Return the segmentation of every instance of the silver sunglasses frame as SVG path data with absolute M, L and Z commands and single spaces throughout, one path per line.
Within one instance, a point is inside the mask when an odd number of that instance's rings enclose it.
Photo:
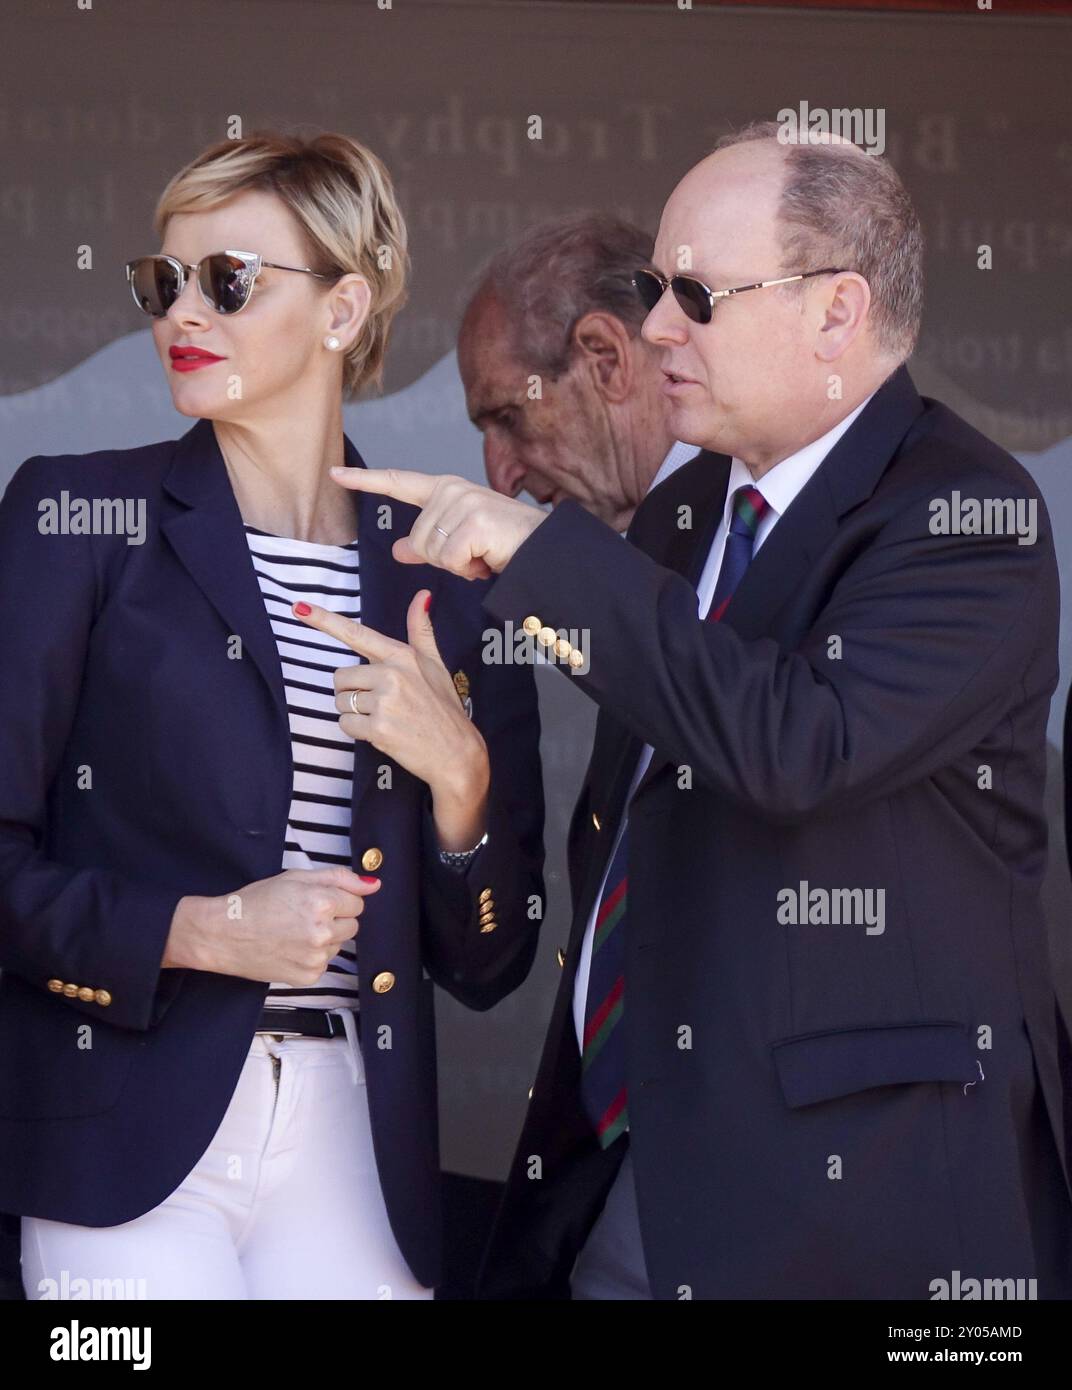
M 668 279 L 650 267 L 640 268 L 662 285 L 662 295 L 672 288 L 672 280 L 683 279 L 699 286 L 707 295 L 709 302 L 709 319 L 698 324 L 704 326 L 713 320 L 716 300 L 748 291 L 806 279 L 815 276 L 832 273 L 847 273 L 845 268 L 830 267 L 722 290 L 713 290 L 702 281 L 693 276 L 677 274 Z M 640 296 L 635 274 L 631 282 Z
M 231 318 L 248 306 L 256 279 L 262 268 L 271 268 L 307 274 L 326 280 L 337 278 L 306 267 L 293 267 L 267 261 L 258 253 L 227 249 L 211 253 L 196 264 L 185 264 L 172 256 L 160 253 L 139 257 L 125 263 L 126 275 L 133 299 L 139 310 L 152 318 L 164 318 L 168 310 L 162 315 L 153 314 L 144 308 L 138 297 L 134 282 L 135 267 L 141 263 L 150 260 L 165 260 L 178 270 L 179 284 L 176 299 L 184 292 L 188 278 L 193 277 L 203 302 L 214 311 Z M 201 265 L 213 255 L 226 255 L 242 261 L 251 272 L 248 294 L 237 310 L 221 311 L 208 297 L 200 281 L 199 274 Z

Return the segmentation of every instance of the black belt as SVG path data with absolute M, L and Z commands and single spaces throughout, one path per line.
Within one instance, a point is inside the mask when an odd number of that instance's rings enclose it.
M 273 1008 L 267 1007 L 262 1009 L 259 1022 L 256 1031 L 278 1033 L 288 1032 L 317 1037 L 345 1036 L 344 1020 L 339 1016 L 317 1008 Z M 359 1041 L 361 1036 L 360 1013 L 354 1009 L 353 1014 Z

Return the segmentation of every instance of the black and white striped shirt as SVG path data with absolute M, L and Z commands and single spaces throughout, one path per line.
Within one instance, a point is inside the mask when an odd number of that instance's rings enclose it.
M 362 658 L 338 640 L 307 626 L 291 613 L 293 603 L 304 600 L 357 620 L 361 610 L 357 540 L 343 547 L 276 536 L 244 524 L 246 538 L 279 653 L 286 696 L 293 760 L 293 788 L 281 869 L 312 868 L 322 865 L 351 865 L 350 829 L 354 742 L 339 729 L 332 676 L 337 668 L 361 662 Z M 273 981 L 268 990 L 265 1007 L 357 1008 L 356 946 L 352 939 L 344 944 L 315 986 L 296 987 Z

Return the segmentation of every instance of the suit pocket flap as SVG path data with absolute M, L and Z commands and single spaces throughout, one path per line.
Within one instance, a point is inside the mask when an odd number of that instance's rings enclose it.
M 953 1021 L 858 1028 L 793 1037 L 773 1044 L 773 1054 L 785 1100 L 790 1107 L 804 1106 L 874 1087 L 920 1081 L 979 1081 L 978 1059 L 966 1026 Z

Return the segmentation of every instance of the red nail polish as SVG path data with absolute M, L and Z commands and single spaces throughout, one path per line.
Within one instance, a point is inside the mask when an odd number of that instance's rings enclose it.
M 371 884 L 379 882 L 376 876 L 370 875 L 360 874 L 359 877 L 363 882 Z
M 301 616 L 308 616 L 312 611 L 311 607 L 306 602 L 297 602 L 294 606 L 295 613 Z
M 430 611 L 431 599 L 431 594 L 430 591 L 426 598 L 424 606 L 426 612 Z

